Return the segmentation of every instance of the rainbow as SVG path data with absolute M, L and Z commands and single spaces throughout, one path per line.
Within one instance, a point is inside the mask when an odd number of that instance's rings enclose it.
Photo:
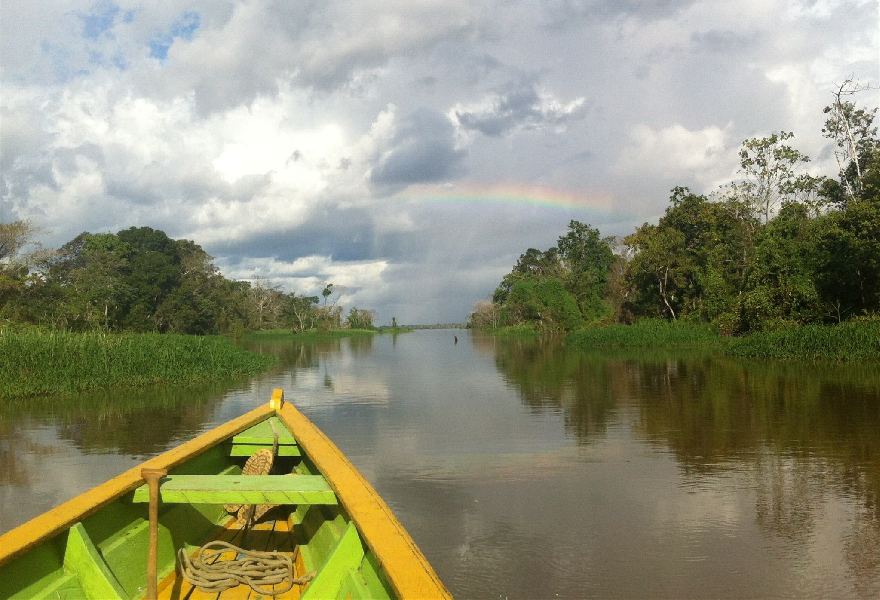
M 573 193 L 557 189 L 519 184 L 478 185 L 455 183 L 445 183 L 432 185 L 420 184 L 410 186 L 396 195 L 397 199 L 405 201 L 473 204 L 490 203 L 551 207 L 569 210 L 583 210 L 599 212 L 612 212 L 612 196 L 608 193 Z

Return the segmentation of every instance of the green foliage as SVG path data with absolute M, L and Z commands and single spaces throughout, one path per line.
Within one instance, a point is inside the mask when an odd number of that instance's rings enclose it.
M 735 193 L 757 213 L 763 216 L 766 224 L 770 219 L 770 214 L 773 208 L 805 189 L 813 182 L 812 178 L 799 176 L 796 170 L 811 159 L 783 142 L 794 137 L 793 133 L 783 131 L 764 138 L 755 138 L 744 141 L 740 152 L 742 181 L 733 185 Z
M 364 309 L 357 309 L 356 307 L 352 307 L 348 316 L 346 319 L 346 325 L 351 329 L 359 329 L 370 330 L 375 328 L 373 324 L 375 317 L 375 311 Z
M 16 332 L 5 330 L 0 335 L 0 361 L 5 366 L 0 372 L 0 397 L 7 399 L 40 395 L 77 392 L 82 390 L 118 386 L 136 386 L 218 379 L 254 374 L 263 371 L 275 362 L 275 358 L 250 352 L 236 346 L 226 338 L 147 334 L 70 333 L 33 330 Z
M 345 329 L 323 330 L 319 328 L 315 328 L 301 332 L 293 332 L 289 329 L 270 329 L 251 332 L 244 335 L 242 339 L 248 341 L 254 341 L 280 339 L 293 339 L 299 341 L 305 341 L 327 339 L 334 339 L 346 337 L 367 336 L 384 332 L 380 329 Z M 400 332 L 413 331 L 408 329 L 399 329 L 394 332 Z
M 834 140 L 836 148 L 834 152 L 839 168 L 839 181 L 827 180 L 824 185 L 824 192 L 831 201 L 842 207 L 846 206 L 848 202 L 872 194 L 866 188 L 869 165 L 880 149 L 880 142 L 877 137 L 877 128 L 872 125 L 878 108 L 869 110 L 858 108 L 852 101 L 844 99 L 868 88 L 861 86 L 855 81 L 848 79 L 834 93 L 835 101 L 823 110 L 828 117 L 822 130 L 824 137 Z
M 631 325 L 619 324 L 587 328 L 570 333 L 566 338 L 566 344 L 579 347 L 606 346 L 680 347 L 685 346 L 715 346 L 724 342 L 712 324 L 682 321 L 673 322 L 657 319 L 644 319 Z
M 827 320 L 838 321 L 880 309 L 880 196 L 872 198 L 858 199 L 849 203 L 845 210 L 833 212 L 817 220 L 815 227 L 815 284 L 821 300 L 821 307 Z
M 692 194 L 688 188 L 677 187 L 672 191 L 671 204 L 657 225 L 645 224 L 624 240 L 634 252 L 626 277 L 633 289 L 626 308 L 635 315 L 676 319 L 682 317 L 710 320 L 725 312 L 727 299 L 742 289 L 745 269 L 752 250 L 751 238 L 756 221 L 739 201 L 710 202 L 705 196 Z
M 544 251 L 530 248 L 520 257 L 510 273 L 505 276 L 493 295 L 492 301 L 479 301 L 469 319 L 472 327 L 492 329 L 524 326 L 541 331 L 569 331 L 581 325 L 584 321 L 593 322 L 605 318 L 611 311 L 605 300 L 611 266 L 615 261 L 610 240 L 601 238 L 598 230 L 577 221 L 570 221 L 568 232 L 558 239 L 558 246 Z
M 204 335 L 229 334 L 237 338 L 247 331 L 287 327 L 296 332 L 303 332 L 317 325 L 327 330 L 340 328 L 342 308 L 333 303 L 327 306 L 327 299 L 335 289 L 328 282 L 323 289 L 324 306 L 318 306 L 319 296 L 298 296 L 294 293 L 286 294 L 268 280 L 256 277 L 252 282 L 227 280 L 212 263 L 213 258 L 191 240 L 172 240 L 163 232 L 147 227 L 133 227 L 116 233 L 91 234 L 84 232 L 54 252 L 24 252 L 36 230 L 24 221 L 0 227 L 0 318 L 4 323 L 17 322 L 36 324 L 63 331 L 146 332 Z M 353 312 L 354 322 L 347 322 L 346 327 L 371 328 L 374 312 L 361 309 Z
M 559 280 L 549 279 L 542 281 L 531 279 L 517 281 L 512 289 L 506 303 L 507 321 L 512 324 L 531 323 L 535 329 L 542 331 L 569 331 L 579 326 L 583 321 L 576 301 Z
M 744 337 L 732 339 L 726 348 L 726 352 L 734 356 L 785 359 L 875 360 L 880 359 L 880 318 L 849 321 L 838 325 L 827 325 L 813 324 L 787 327 L 772 331 L 758 332 Z
M 822 133 L 836 142 L 840 182 L 797 172 L 810 158 L 788 145 L 794 134 L 783 132 L 744 141 L 740 154 L 740 179 L 723 188 L 724 193 L 712 198 L 695 194 L 685 187 L 673 188 L 665 215 L 655 224 L 646 223 L 625 239 L 626 248 L 613 253 L 611 242 L 590 226 L 572 221 L 556 247 L 544 252 L 530 248 L 502 281 L 491 302 L 478 303 L 470 320 L 473 327 L 525 326 L 540 331 L 570 331 L 577 318 L 558 286 L 576 301 L 580 319 L 588 323 L 614 320 L 626 323 L 641 318 L 688 321 L 682 325 L 645 320 L 636 325 L 586 329 L 569 335 L 569 343 L 580 345 L 667 345 L 718 344 L 723 336 L 754 334 L 731 342 L 742 354 L 767 352 L 767 356 L 842 357 L 852 340 L 868 345 L 858 356 L 873 356 L 872 338 L 855 335 L 859 325 L 848 326 L 845 321 L 880 312 L 880 141 L 873 123 L 876 111 L 858 108 L 845 97 L 863 89 L 849 80 L 835 93 L 836 103 L 824 110 L 829 116 Z M 822 324 L 845 323 L 840 329 L 823 329 Z M 793 327 L 811 325 L 800 338 Z M 769 348 L 774 339 L 781 343 L 778 351 Z
M 559 253 L 566 268 L 563 279 L 566 289 L 575 297 L 582 316 L 587 322 L 594 322 L 604 318 L 610 309 L 603 299 L 606 290 L 610 268 L 614 260 L 614 255 L 611 249 L 610 240 L 601 238 L 598 230 L 574 220 L 569 223 L 569 231 L 558 240 Z

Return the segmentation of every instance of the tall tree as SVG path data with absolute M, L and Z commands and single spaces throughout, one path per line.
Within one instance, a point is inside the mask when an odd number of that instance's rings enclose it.
M 572 220 L 566 233 L 558 239 L 559 254 L 566 271 L 564 281 L 566 289 L 575 297 L 582 316 L 588 321 L 594 321 L 603 318 L 610 309 L 604 300 L 610 268 L 615 259 L 611 246 L 613 240 L 602 238 L 598 230 L 587 224 Z
M 822 130 L 824 136 L 834 141 L 836 147 L 834 153 L 839 169 L 839 182 L 829 181 L 824 191 L 832 200 L 841 205 L 861 197 L 867 164 L 880 145 L 877 135 L 877 127 L 872 126 L 877 109 L 867 110 L 857 107 L 849 98 L 862 91 L 869 89 L 850 78 L 846 80 L 833 92 L 834 100 L 831 105 L 825 107 L 823 111 L 828 117 Z
M 753 138 L 744 141 L 740 153 L 740 158 L 742 181 L 734 185 L 735 193 L 754 206 L 756 212 L 763 217 L 765 223 L 769 222 L 771 213 L 782 201 L 802 192 L 801 188 L 811 181 L 799 177 L 798 169 L 811 159 L 784 142 L 794 137 L 793 133 L 783 131 L 763 138 Z

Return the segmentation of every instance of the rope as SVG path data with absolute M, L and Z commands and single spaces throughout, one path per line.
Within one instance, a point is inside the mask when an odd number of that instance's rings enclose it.
M 191 560 L 184 547 L 177 552 L 182 577 L 190 584 L 202 591 L 218 593 L 245 584 L 258 594 L 274 596 L 289 591 L 293 586 L 307 583 L 315 577 L 315 572 L 294 579 L 294 562 L 300 547 L 296 546 L 292 556 L 275 552 L 265 552 L 245 550 L 224 541 L 217 540 L 207 543 L 199 549 Z M 235 552 L 238 558 L 231 560 L 216 560 L 220 555 L 230 551 Z M 275 590 L 267 589 L 261 586 L 275 586 Z M 286 583 L 286 587 L 279 587 Z

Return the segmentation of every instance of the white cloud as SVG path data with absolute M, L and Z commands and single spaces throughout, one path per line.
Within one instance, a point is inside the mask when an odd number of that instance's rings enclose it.
M 727 128 L 712 126 L 692 131 L 679 124 L 674 124 L 657 130 L 645 124 L 633 126 L 629 135 L 629 144 L 623 147 L 616 165 L 617 173 L 639 173 L 642 177 L 646 173 L 662 179 L 677 178 L 684 181 L 697 181 L 708 185 L 732 176 L 737 167 L 737 146 L 731 147 L 728 142 Z
M 135 96 L 133 91 L 108 84 L 93 88 L 83 85 L 69 86 L 61 96 L 42 95 L 33 88 L 12 88 L 3 101 L 3 120 L 27 125 L 35 118 L 30 108 L 35 101 L 43 105 L 42 131 L 17 126 L 15 134 L 4 140 L 4 159 L 12 162 L 3 177 L 15 191 L 16 212 L 20 218 L 34 217 L 64 240 L 84 229 L 113 230 L 135 224 L 150 224 L 167 229 L 170 234 L 193 238 L 204 244 L 296 227 L 313 211 L 335 203 L 359 203 L 370 197 L 366 175 L 376 154 L 387 144 L 395 126 L 393 106 L 381 112 L 365 132 L 348 131 L 332 120 L 313 122 L 297 117 L 309 98 L 293 90 L 199 120 L 192 99 L 176 98 L 168 102 Z M 43 168 L 51 180 L 36 180 L 33 174 Z
M 476 131 L 491 136 L 498 136 L 529 129 L 548 129 L 556 133 L 564 133 L 567 123 L 573 120 L 583 118 L 586 113 L 586 98 L 579 97 L 567 102 L 561 100 L 548 91 L 539 91 L 531 82 L 524 82 L 489 95 L 473 103 L 467 104 L 456 103 L 447 113 L 450 120 L 455 123 L 459 131 L 459 136 L 469 140 L 468 131 Z
M 313 255 L 299 258 L 292 261 L 284 261 L 275 257 L 247 258 L 233 265 L 227 264 L 225 260 L 219 260 L 218 265 L 225 276 L 235 279 L 253 281 L 257 277 L 270 280 L 271 284 L 281 286 L 284 290 L 302 295 L 319 295 L 326 283 L 333 283 L 341 297 L 333 296 L 332 300 L 340 299 L 344 305 L 370 306 L 360 301 L 367 296 L 374 296 L 381 293 L 385 287 L 383 276 L 390 264 L 386 260 L 358 261 L 336 261 L 330 256 Z

